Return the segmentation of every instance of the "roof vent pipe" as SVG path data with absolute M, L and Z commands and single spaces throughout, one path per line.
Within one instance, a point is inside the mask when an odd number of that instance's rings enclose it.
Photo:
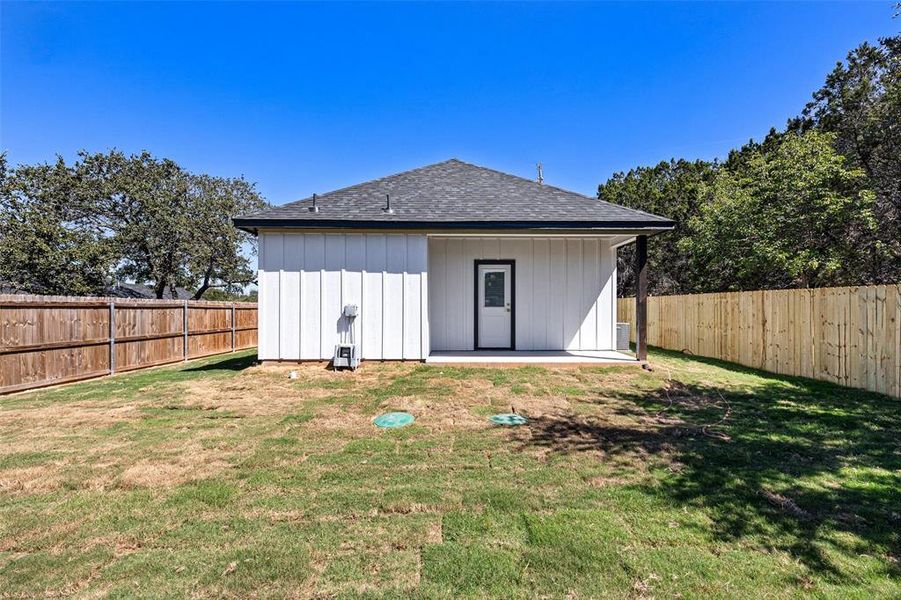
M 316 203 L 317 198 L 317 194 L 315 192 L 312 196 L 312 206 L 308 207 L 309 212 L 319 213 L 319 208 Z
M 382 211 L 386 214 L 393 214 L 396 212 L 391 208 L 390 201 L 390 195 L 386 194 L 386 203 L 385 207 L 382 208 Z

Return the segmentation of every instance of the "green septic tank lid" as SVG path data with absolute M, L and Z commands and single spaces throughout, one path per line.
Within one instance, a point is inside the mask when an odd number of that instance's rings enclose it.
M 373 423 L 378 427 L 383 428 L 396 428 L 405 426 L 414 422 L 414 416 L 405 412 L 392 412 L 383 414 L 374 419 Z
M 520 415 L 512 413 L 507 413 L 503 414 L 497 414 L 488 418 L 493 423 L 499 425 L 512 426 L 523 425 L 527 423 L 528 419 Z

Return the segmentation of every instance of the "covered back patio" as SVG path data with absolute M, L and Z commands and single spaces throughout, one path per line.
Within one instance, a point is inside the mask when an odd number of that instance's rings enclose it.
M 638 313 L 645 306 L 646 266 L 647 235 L 630 232 L 608 233 L 513 233 L 488 232 L 468 234 L 428 234 L 428 301 L 429 353 L 425 362 L 431 364 L 626 364 L 646 360 L 646 336 L 639 327 L 637 353 L 633 354 L 626 348 L 616 348 L 617 249 L 632 242 L 638 245 L 639 281 Z

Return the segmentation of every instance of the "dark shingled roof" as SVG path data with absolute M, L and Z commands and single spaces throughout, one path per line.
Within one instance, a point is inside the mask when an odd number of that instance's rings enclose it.
M 669 219 L 606 202 L 590 197 L 454 159 L 359 184 L 317 196 L 318 212 L 311 212 L 312 197 L 233 219 L 237 226 L 250 231 L 268 227 L 472 229 L 595 229 L 660 231 L 672 228 L 674 223 Z M 382 211 L 388 194 L 394 214 Z
M 106 296 L 125 298 L 136 298 L 155 299 L 156 295 L 152 287 L 144 284 L 128 283 L 118 282 L 114 285 L 106 289 Z M 167 285 L 163 293 L 163 299 L 170 299 L 188 300 L 193 298 L 193 294 L 184 288 L 178 286 L 175 290 L 176 294 L 174 299 L 171 290 Z

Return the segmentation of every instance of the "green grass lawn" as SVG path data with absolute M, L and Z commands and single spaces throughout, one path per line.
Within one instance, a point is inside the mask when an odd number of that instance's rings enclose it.
M 806 380 L 776 377 L 726 364 L 653 351 L 653 373 L 631 367 L 474 369 L 371 362 L 357 372 L 332 373 L 317 365 L 301 365 L 296 381 L 286 377 L 291 367 L 261 368 L 249 352 L 0 399 L 0 597 L 408 597 L 589 598 L 612 597 L 901 597 L 901 400 Z M 370 422 L 378 413 L 399 409 L 414 413 L 417 423 L 399 430 L 379 431 Z M 527 427 L 492 427 L 487 416 L 512 410 L 531 417 Z

